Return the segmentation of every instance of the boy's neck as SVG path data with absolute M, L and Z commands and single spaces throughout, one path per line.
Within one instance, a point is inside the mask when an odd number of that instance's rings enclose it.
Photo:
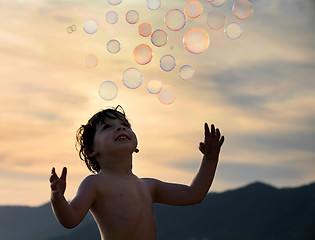
M 109 171 L 114 173 L 115 172 L 117 173 L 128 174 L 132 173 L 132 158 L 128 159 L 124 159 L 119 158 L 115 159 L 106 159 L 100 164 L 101 166 L 101 171 L 99 172 L 109 172 Z

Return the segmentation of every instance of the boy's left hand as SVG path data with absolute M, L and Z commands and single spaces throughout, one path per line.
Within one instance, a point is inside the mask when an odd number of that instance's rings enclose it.
M 212 160 L 217 160 L 219 155 L 220 149 L 224 141 L 224 136 L 221 137 L 220 130 L 217 128 L 216 130 L 214 124 L 211 125 L 211 132 L 207 123 L 206 122 L 204 126 L 205 130 L 205 138 L 204 142 L 200 142 L 199 149 L 204 155 L 206 157 Z

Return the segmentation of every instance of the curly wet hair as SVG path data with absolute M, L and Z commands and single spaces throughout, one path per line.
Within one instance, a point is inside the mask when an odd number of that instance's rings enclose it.
M 91 117 L 87 124 L 83 125 L 77 130 L 76 137 L 76 148 L 79 152 L 79 156 L 82 161 L 84 161 L 89 170 L 93 173 L 97 173 L 101 170 L 99 164 L 95 158 L 89 156 L 92 151 L 93 153 L 94 138 L 96 131 L 97 127 L 105 122 L 105 119 L 119 119 L 124 121 L 130 126 L 129 122 L 122 107 L 119 105 L 113 108 L 109 108 L 100 111 Z

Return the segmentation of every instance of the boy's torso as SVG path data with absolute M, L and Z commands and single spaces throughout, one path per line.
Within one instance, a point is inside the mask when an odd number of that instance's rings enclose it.
M 98 174 L 96 180 L 96 189 L 97 193 L 96 198 L 91 210 L 101 232 L 102 238 L 109 240 L 134 240 L 156 240 L 156 228 L 153 210 L 152 207 L 152 201 L 150 185 L 132 174 L 128 175 L 102 174 Z

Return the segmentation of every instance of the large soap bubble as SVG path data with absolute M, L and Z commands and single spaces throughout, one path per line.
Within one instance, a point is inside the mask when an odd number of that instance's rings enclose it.
M 144 37 L 149 37 L 151 35 L 152 31 L 152 26 L 148 23 L 143 23 L 139 25 L 138 30 L 139 34 Z
M 101 98 L 108 101 L 113 100 L 118 94 L 118 88 L 116 84 L 114 82 L 110 81 L 105 81 L 101 83 L 99 87 L 98 93 Z
M 139 44 L 134 50 L 134 58 L 137 63 L 141 65 L 144 65 L 149 63 L 152 59 L 153 55 L 151 47 L 145 44 Z
M 160 65 L 161 69 L 168 72 L 173 70 L 174 69 L 176 65 L 176 61 L 174 57 L 171 55 L 164 55 L 160 60 Z
M 172 30 L 173 31 L 178 31 L 182 29 L 185 26 L 186 22 L 186 17 L 184 13 L 181 10 L 177 9 L 172 9 L 167 12 L 165 16 L 164 21 L 168 29 Z
M 151 10 L 156 10 L 160 8 L 161 4 L 161 0 L 147 0 L 147 7 Z
M 242 20 L 247 19 L 252 15 L 253 11 L 253 7 L 251 3 L 247 0 L 238 0 L 234 3 L 233 8 L 233 12 L 236 17 Z
M 83 28 L 85 32 L 89 34 L 93 34 L 97 32 L 98 28 L 98 25 L 96 21 L 92 19 L 88 19 L 90 20 L 86 20 L 83 25 Z
M 230 39 L 234 40 L 240 38 L 243 32 L 243 28 L 242 27 L 239 23 L 235 22 L 232 22 L 228 23 L 225 27 L 224 32 L 226 36 Z
M 220 11 L 209 11 L 207 15 L 207 24 L 211 29 L 216 30 L 221 29 L 225 24 L 225 15 Z
M 175 92 L 172 86 L 168 85 L 163 85 L 163 86 L 162 90 L 158 93 L 158 98 L 160 102 L 166 105 L 172 104 L 176 99 Z
M 192 18 L 196 18 L 200 16 L 202 14 L 203 8 L 202 4 L 199 1 L 195 0 L 191 0 L 187 2 L 185 6 L 185 13 L 187 17 Z
M 147 89 L 149 93 L 153 94 L 157 94 L 158 93 L 162 90 L 163 84 L 161 80 L 157 78 L 152 78 L 154 79 L 149 80 L 146 86 Z
M 123 1 L 121 0 L 107 0 L 109 4 L 114 5 L 118 5 Z
M 133 10 L 131 10 L 127 12 L 126 15 L 126 21 L 130 24 L 135 24 L 137 23 L 139 19 L 139 15 L 137 11 Z
M 107 44 L 107 49 L 110 53 L 115 54 L 119 52 L 120 50 L 120 42 L 118 40 L 112 39 L 114 40 L 110 40 Z
M 122 78 L 123 83 L 127 88 L 134 89 L 138 88 L 142 83 L 143 79 L 142 73 L 138 69 L 134 68 L 128 68 L 128 69 L 124 71 Z
M 216 7 L 220 7 L 224 5 L 226 1 L 227 0 L 214 0 L 210 2 L 212 6 Z
M 85 58 L 85 62 L 87 67 L 90 68 L 95 68 L 98 64 L 98 59 L 96 55 L 92 54 L 88 54 Z
M 206 31 L 200 28 L 191 28 L 191 29 L 187 31 L 184 35 L 183 42 L 186 49 L 190 52 L 195 54 L 199 54 L 204 52 L 208 48 L 210 41 L 208 35 Z
M 154 31 L 151 36 L 151 41 L 153 45 L 157 47 L 161 47 L 165 45 L 167 42 L 167 33 L 164 31 L 160 29 L 159 29 L 155 31 Z
M 179 75 L 181 79 L 185 80 L 189 80 L 190 79 L 194 76 L 195 70 L 189 65 L 184 65 L 180 68 L 179 73 Z
M 110 11 L 106 13 L 105 16 L 106 22 L 110 24 L 115 24 L 118 20 L 118 16 L 117 12 L 113 11 Z

